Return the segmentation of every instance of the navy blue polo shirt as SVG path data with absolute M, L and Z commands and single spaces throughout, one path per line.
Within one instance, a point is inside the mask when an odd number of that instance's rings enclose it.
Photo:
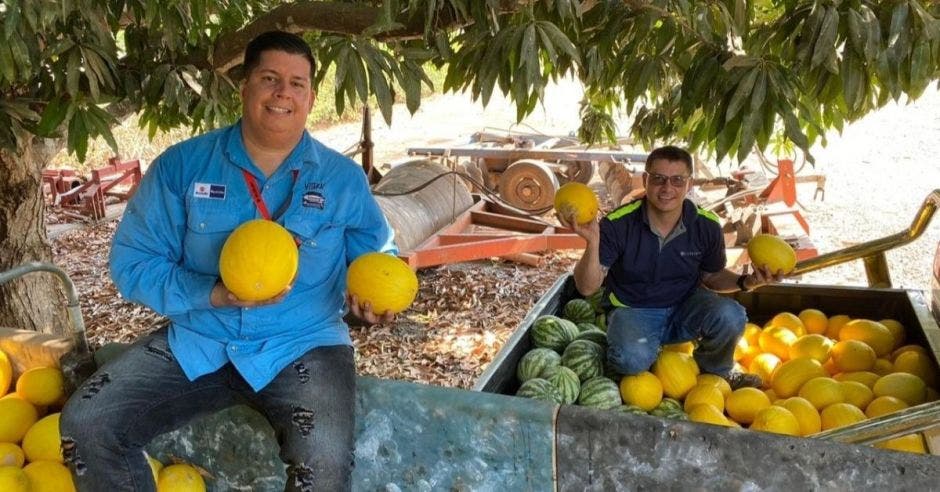
M 700 208 L 686 198 L 683 204 L 681 221 L 667 238 L 662 238 L 651 228 L 648 217 L 646 200 L 637 200 L 614 210 L 601 220 L 599 254 L 600 264 L 609 270 L 604 283 L 608 302 L 617 307 L 668 307 L 678 304 L 693 292 L 700 283 L 703 272 L 715 273 L 725 267 L 726 259 L 723 235 L 718 217 L 712 212 Z

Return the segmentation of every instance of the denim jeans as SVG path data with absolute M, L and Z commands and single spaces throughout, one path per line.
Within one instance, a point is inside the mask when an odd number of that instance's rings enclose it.
M 346 346 L 319 347 L 308 352 L 281 371 L 273 381 L 259 392 L 253 391 L 230 363 L 217 371 L 189 381 L 178 365 L 168 345 L 166 329 L 162 329 L 136 342 L 117 358 L 101 368 L 74 393 L 63 410 L 60 425 L 63 452 L 80 491 L 155 491 L 155 485 L 142 449 L 156 436 L 175 429 L 195 417 L 209 414 L 242 402 L 261 412 L 273 426 L 280 448 L 280 458 L 287 466 L 287 490 L 349 490 L 353 459 L 355 411 L 355 370 L 352 347 Z
M 726 376 L 733 367 L 733 355 L 735 347 L 742 334 L 747 320 L 744 308 L 735 301 L 699 287 L 691 296 L 678 305 L 664 308 L 615 308 L 608 317 L 608 362 L 622 374 L 631 375 L 648 370 L 656 360 L 661 345 L 695 340 L 698 344 L 693 354 L 701 372 Z

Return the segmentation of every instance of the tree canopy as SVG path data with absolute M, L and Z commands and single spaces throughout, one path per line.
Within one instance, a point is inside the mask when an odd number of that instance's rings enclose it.
M 0 196 L 0 218 L 10 222 L 0 226 L 0 270 L 51 255 L 42 230 L 39 170 L 44 166 L 37 146 L 63 146 L 84 160 L 90 138 L 103 137 L 118 151 L 111 129 L 124 116 L 135 113 L 148 133 L 183 126 L 199 131 L 231 123 L 238 115 L 239 64 L 244 45 L 256 34 L 273 28 L 304 34 L 319 61 L 317 83 L 332 69 L 336 80 L 334 96 L 339 111 L 358 101 L 374 101 L 388 122 L 395 97 L 402 97 L 412 112 L 419 107 L 428 63 L 442 68 L 446 74 L 443 91 L 467 90 L 485 105 L 495 90 L 512 97 L 520 119 L 535 109 L 550 82 L 562 76 L 576 76 L 585 86 L 580 134 L 584 141 L 600 143 L 615 138 L 614 113 L 625 110 L 634 117 L 630 132 L 642 142 L 674 142 L 719 158 L 743 159 L 753 148 L 766 149 L 777 135 L 807 151 L 832 128 L 836 129 L 893 100 L 918 97 L 940 74 L 940 3 L 929 0 L 694 0 L 348 0 L 344 1 L 204 0 L 3 0 L 0 4 L 0 182 Z M 0 308 L 0 324 L 11 315 Z

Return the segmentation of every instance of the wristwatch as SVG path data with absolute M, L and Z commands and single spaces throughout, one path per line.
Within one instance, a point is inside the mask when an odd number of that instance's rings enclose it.
M 737 279 L 736 284 L 740 290 L 740 291 L 744 292 L 748 292 L 751 290 L 746 287 L 745 283 L 745 279 L 746 279 L 748 275 L 746 274 L 741 274 Z

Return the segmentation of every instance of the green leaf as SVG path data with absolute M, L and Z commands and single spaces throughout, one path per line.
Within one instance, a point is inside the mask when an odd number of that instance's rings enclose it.
M 813 55 L 811 61 L 811 67 L 819 66 L 829 58 L 836 48 L 835 43 L 838 34 L 839 14 L 835 7 L 830 7 L 827 10 L 820 28 L 819 36 L 816 40 Z
M 750 101 L 750 110 L 753 112 L 758 112 L 766 96 L 768 79 L 766 71 L 761 70 L 759 76 L 754 85 Z
M 79 83 L 81 74 L 80 69 L 81 62 L 80 55 L 80 47 L 69 51 L 67 66 L 66 81 L 66 85 L 68 94 L 73 97 L 77 97 L 79 90 Z
M 64 120 L 67 114 L 70 105 L 60 97 L 54 98 L 46 105 L 36 129 L 36 134 L 40 136 L 47 137 L 51 136 L 58 128 Z
M 746 68 L 755 66 L 760 62 L 759 58 L 753 56 L 736 54 L 722 64 L 723 69 L 730 72 L 735 68 Z
M 580 63 L 580 58 L 577 47 L 572 42 L 558 27 L 550 23 L 546 23 L 542 25 L 545 32 L 552 41 L 553 45 L 558 49 L 559 49 L 572 59 L 576 63 Z
M 847 53 L 843 61 L 841 73 L 843 96 L 847 107 L 852 113 L 856 112 L 860 105 L 864 91 L 863 84 L 867 85 L 867 81 L 864 70 L 859 60 L 853 55 Z
M 865 51 L 866 42 L 868 35 L 867 27 L 865 25 L 865 21 L 861 14 L 855 10 L 849 9 L 846 14 L 846 17 L 849 30 L 849 40 L 853 49 L 858 53 L 864 55 Z
M 83 111 L 78 110 L 73 113 L 72 118 L 69 124 L 68 139 L 68 146 L 69 150 L 75 152 L 80 162 L 84 162 L 86 156 L 88 144 L 88 132 L 85 124 Z
M 11 85 L 15 83 L 16 79 L 16 72 L 11 51 L 9 45 L 4 44 L 0 44 L 0 73 Z
M 745 76 L 741 79 L 736 88 L 728 103 L 728 107 L 726 111 L 725 122 L 729 121 L 737 116 L 739 111 L 745 102 L 749 100 L 756 80 L 759 73 L 757 67 L 749 69 Z

